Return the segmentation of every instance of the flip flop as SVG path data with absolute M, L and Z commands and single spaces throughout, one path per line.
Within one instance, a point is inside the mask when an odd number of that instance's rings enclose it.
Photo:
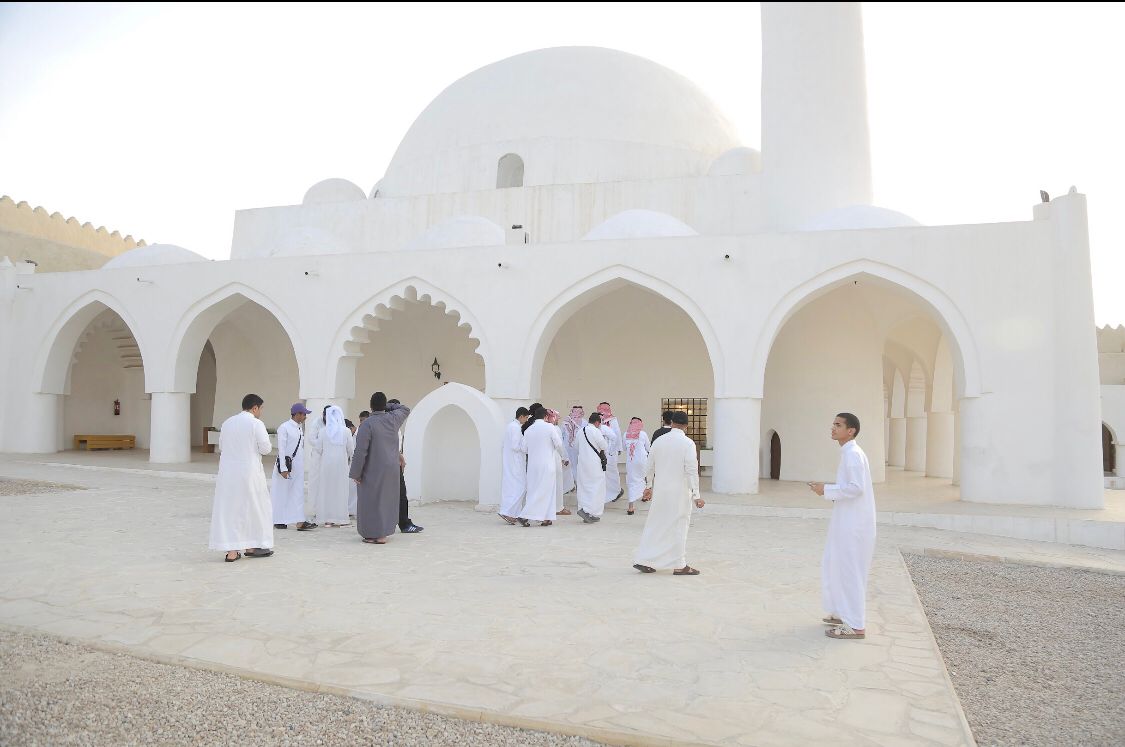
M 381 541 L 373 538 L 364 538 L 362 541 L 365 543 L 373 544 L 377 544 L 381 545 L 386 544 L 386 540 Z
M 634 564 L 633 567 L 643 573 L 654 573 L 657 571 L 653 568 L 640 564 Z
M 846 624 L 841 624 L 825 630 L 825 636 L 836 639 L 865 639 L 865 632 L 858 632 Z
M 244 553 L 244 557 L 250 558 L 269 557 L 273 555 L 274 551 L 271 549 L 256 548 L 253 552 L 249 551 Z
M 229 563 L 230 562 L 234 562 L 242 558 L 243 556 L 241 552 L 237 552 L 235 558 L 224 557 L 224 561 Z
M 506 516 L 498 513 L 497 515 L 504 521 L 509 525 L 513 525 L 517 524 L 517 520 L 511 517 Z
M 835 616 L 827 616 L 821 619 L 823 623 L 829 625 L 843 625 L 843 620 Z
M 676 569 L 673 573 L 673 575 L 684 576 L 691 576 L 700 575 L 700 571 L 689 566 L 684 566 L 686 567 L 680 569 Z

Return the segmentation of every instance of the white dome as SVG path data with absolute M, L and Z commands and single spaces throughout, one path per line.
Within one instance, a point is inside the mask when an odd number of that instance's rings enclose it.
M 761 171 L 761 154 L 758 150 L 747 147 L 736 147 L 722 154 L 712 163 L 708 171 L 708 176 L 724 176 L 753 174 Z
M 148 246 L 134 248 L 114 257 L 104 264 L 101 269 L 110 269 L 147 266 L 180 264 L 189 262 L 208 261 L 203 256 L 179 246 L 168 244 L 153 244 Z
M 614 215 L 597 226 L 584 236 L 582 240 L 603 240 L 697 236 L 697 232 L 685 223 L 670 215 L 660 212 L 642 209 L 631 209 Z
M 703 175 L 714 158 L 740 144 L 734 128 L 702 91 L 684 77 L 647 59 L 615 50 L 591 47 L 559 47 L 524 53 L 486 66 L 449 85 L 416 119 L 394 155 L 380 189 L 381 195 L 396 196 L 496 189 L 498 159 L 510 153 L 520 156 L 525 168 L 523 186 L 620 181 Z
M 488 219 L 478 216 L 456 216 L 429 227 L 426 231 L 411 241 L 405 248 L 409 250 L 481 246 L 498 246 L 506 244 L 506 235 L 502 228 Z
M 797 229 L 801 231 L 815 231 L 909 227 L 915 227 L 923 225 L 909 216 L 893 210 L 869 205 L 854 205 L 828 211 L 812 218 Z
M 366 195 L 360 187 L 349 181 L 337 177 L 319 182 L 308 189 L 302 201 L 303 205 L 327 203 L 348 202 L 366 199 Z

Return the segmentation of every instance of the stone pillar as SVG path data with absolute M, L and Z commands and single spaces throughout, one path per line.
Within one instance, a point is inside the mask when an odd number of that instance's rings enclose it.
M 905 469 L 908 471 L 923 472 L 926 466 L 927 438 L 927 418 L 924 416 L 906 417 Z
M 956 486 L 960 486 L 961 478 L 961 453 L 962 449 L 961 430 L 961 419 L 959 411 L 955 411 L 953 415 L 953 451 L 952 474 L 952 483 Z
M 186 392 L 154 392 L 151 396 L 150 463 L 189 463 L 191 459 L 190 425 L 191 421 L 191 394 Z
M 726 397 L 713 399 L 713 427 L 712 431 L 713 461 L 712 492 L 727 494 L 748 494 L 757 493 L 759 488 L 759 455 L 761 423 L 761 399 L 746 397 Z
M 927 477 L 936 477 L 949 478 L 953 477 L 954 451 L 954 414 L 950 412 L 930 412 L 927 419 L 925 469 Z
M 890 463 L 891 427 L 891 417 L 884 417 L 884 457 L 883 461 L 885 465 Z
M 25 410 L 27 417 L 20 429 L 20 437 L 10 440 L 10 450 L 15 453 L 55 453 L 66 446 L 61 442 L 64 436 L 62 429 L 62 409 L 60 399 L 62 395 L 35 393 L 28 398 Z M 13 411 L 10 405 L 8 412 Z
M 907 431 L 906 418 L 892 417 L 890 420 L 890 439 L 888 449 L 888 464 L 892 466 L 904 467 L 906 463 L 906 437 Z

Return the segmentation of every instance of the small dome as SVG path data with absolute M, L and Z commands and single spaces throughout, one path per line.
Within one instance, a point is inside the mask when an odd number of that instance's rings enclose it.
M 854 205 L 828 211 L 813 218 L 797 229 L 801 231 L 817 231 L 911 227 L 923 225 L 909 216 L 893 210 L 869 205 Z
M 429 227 L 428 229 L 404 247 L 409 250 L 481 246 L 498 246 L 506 244 L 506 234 L 502 228 L 488 219 L 478 216 L 456 216 Z
M 519 156 L 525 166 L 522 186 L 609 182 L 703 175 L 714 158 L 740 144 L 735 129 L 703 91 L 683 76 L 650 60 L 620 51 L 593 47 L 558 47 L 527 52 L 485 66 L 452 83 L 428 105 L 408 130 L 387 168 L 382 193 L 390 197 L 496 189 L 499 160 L 509 153 Z
M 322 228 L 306 226 L 300 226 L 295 229 L 287 231 L 272 249 L 269 256 L 306 256 L 340 254 L 352 253 L 354 250 L 345 242 L 331 232 Z
M 674 216 L 655 211 L 643 209 L 632 209 L 618 213 L 601 223 L 585 235 L 582 240 L 595 240 L 654 238 L 695 236 L 699 233 Z
M 148 246 L 134 248 L 114 257 L 104 264 L 101 269 L 112 269 L 134 267 L 181 264 L 190 262 L 207 261 L 203 256 L 179 246 L 168 244 L 153 244 Z
M 762 158 L 760 151 L 747 147 L 737 147 L 726 151 L 713 161 L 709 169 L 708 176 L 720 176 L 743 175 L 761 172 Z
M 353 183 L 344 179 L 333 178 L 319 182 L 308 189 L 302 201 L 303 205 L 329 203 L 348 202 L 365 199 L 366 196 L 362 189 Z

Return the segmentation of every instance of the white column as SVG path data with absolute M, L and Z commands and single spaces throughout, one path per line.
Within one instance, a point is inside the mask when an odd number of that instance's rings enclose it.
M 20 429 L 20 436 L 9 441 L 9 450 L 16 453 L 54 453 L 60 450 L 60 444 L 63 437 L 61 426 L 61 414 L 60 399 L 62 395 L 36 393 L 29 396 L 25 411 L 27 418 Z
M 961 483 L 961 454 L 962 450 L 961 427 L 961 417 L 959 411 L 955 411 L 953 415 L 953 451 L 952 484 L 959 487 Z
M 906 439 L 907 427 L 905 418 L 893 417 L 890 420 L 890 439 L 888 449 L 888 464 L 892 466 L 904 467 L 906 462 Z
M 891 433 L 891 418 L 885 416 L 884 421 L 884 464 L 889 464 L 890 457 Z
M 1119 443 L 1113 446 L 1116 450 L 1115 460 L 1114 467 L 1115 465 L 1114 475 L 1119 477 L 1125 475 L 1125 462 L 1122 461 L 1125 459 L 1125 444 Z
M 950 412 L 932 412 L 928 414 L 927 423 L 925 466 L 926 475 L 930 477 L 952 478 L 953 474 L 954 452 L 954 414 Z
M 151 402 L 150 463 L 187 463 L 191 461 L 190 416 L 190 408 L 191 394 L 186 392 L 153 392 Z
M 759 454 L 761 422 L 761 399 L 745 397 L 733 398 L 714 398 L 713 403 L 713 463 L 712 492 L 727 494 L 748 494 L 757 493 L 759 488 Z
M 909 471 L 921 472 L 925 470 L 926 464 L 927 440 L 927 418 L 923 416 L 906 418 L 905 469 Z

